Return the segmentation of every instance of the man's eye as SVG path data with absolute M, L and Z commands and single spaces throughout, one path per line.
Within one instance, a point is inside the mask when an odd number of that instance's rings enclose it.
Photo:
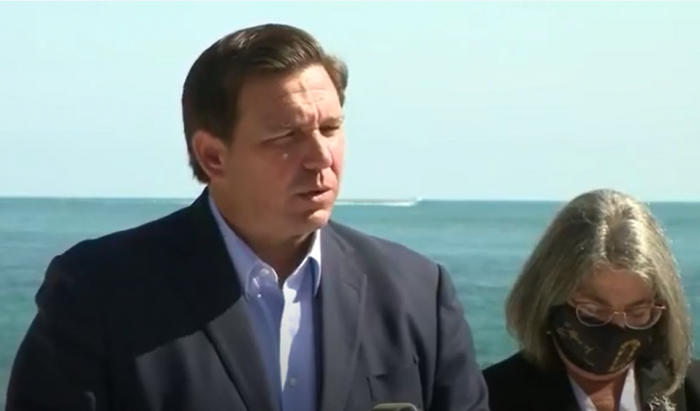
M 278 135 L 274 137 L 269 140 L 271 143 L 277 144 L 285 142 L 290 140 L 294 137 L 295 133 L 296 132 L 292 130 L 282 134 Z
M 325 127 L 321 127 L 320 131 L 325 135 L 332 134 L 340 129 L 340 127 L 338 126 L 323 126 Z

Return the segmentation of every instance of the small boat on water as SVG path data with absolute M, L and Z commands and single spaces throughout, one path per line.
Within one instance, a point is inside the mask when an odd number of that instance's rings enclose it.
M 399 207 L 411 207 L 416 205 L 423 200 L 419 197 L 414 198 L 384 199 L 339 199 L 336 204 L 338 205 L 351 206 L 376 206 Z

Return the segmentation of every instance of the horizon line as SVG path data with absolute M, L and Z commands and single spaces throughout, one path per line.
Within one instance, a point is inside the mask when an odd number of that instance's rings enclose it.
M 563 203 L 570 200 L 569 198 L 565 199 L 545 198 L 478 198 L 474 197 L 454 198 L 441 198 L 437 197 L 433 198 L 417 196 L 412 197 L 407 196 L 405 197 L 359 197 L 337 198 L 337 202 L 369 201 L 376 202 L 407 201 L 430 202 L 510 202 L 533 203 Z M 108 200 L 131 201 L 157 200 L 160 201 L 193 201 L 199 196 L 187 197 L 157 197 L 135 196 L 91 196 L 75 195 L 71 196 L 59 195 L 12 195 L 0 194 L 0 200 Z M 700 203 L 700 199 L 661 199 L 647 200 L 639 198 L 646 203 L 670 203 L 695 204 Z

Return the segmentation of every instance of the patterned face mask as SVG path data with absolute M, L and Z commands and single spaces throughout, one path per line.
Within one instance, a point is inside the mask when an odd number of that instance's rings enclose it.
M 602 326 L 592 327 L 582 324 L 577 317 L 576 309 L 568 304 L 564 304 L 555 308 L 552 312 L 550 318 L 550 329 L 560 349 L 566 358 L 572 363 L 583 370 L 598 375 L 602 375 L 614 373 L 622 369 L 631 363 L 646 349 L 651 345 L 653 328 L 638 330 L 620 326 L 610 323 Z

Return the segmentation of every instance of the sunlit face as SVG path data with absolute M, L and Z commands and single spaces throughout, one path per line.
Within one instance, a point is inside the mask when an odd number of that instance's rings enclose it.
M 330 77 L 322 66 L 312 66 L 289 75 L 253 78 L 245 84 L 239 97 L 238 116 L 232 143 L 228 146 L 213 139 L 207 139 L 202 149 L 204 161 L 203 167 L 210 176 L 210 186 L 225 193 L 227 204 L 240 223 L 248 225 L 248 229 L 262 235 L 288 236 L 292 237 L 305 235 L 324 225 L 328 220 L 338 193 L 344 153 L 343 113 L 338 93 Z

